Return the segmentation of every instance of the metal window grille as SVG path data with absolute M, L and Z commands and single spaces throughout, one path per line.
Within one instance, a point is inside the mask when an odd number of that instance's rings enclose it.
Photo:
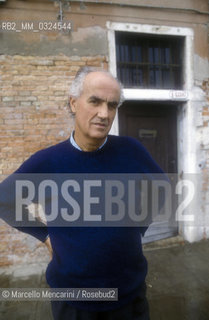
M 182 75 L 183 39 L 179 37 L 172 36 L 168 37 L 140 35 L 134 33 L 124 32 L 116 32 L 116 45 L 117 67 L 117 76 L 126 88 L 150 88 L 161 89 L 182 89 L 183 81 Z

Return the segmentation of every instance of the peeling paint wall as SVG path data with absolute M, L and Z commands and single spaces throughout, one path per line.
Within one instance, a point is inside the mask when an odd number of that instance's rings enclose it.
M 71 32 L 70 34 L 64 35 L 62 33 L 54 35 L 40 32 L 38 35 L 30 32 L 30 38 L 18 34 L 14 32 L 5 32 L 0 35 L 1 46 L 0 53 L 3 54 L 16 55 L 16 54 L 25 56 L 29 55 L 42 56 L 54 55 L 63 54 L 67 56 L 93 56 L 101 54 L 106 56 L 107 52 L 107 46 L 106 31 L 99 26 L 94 26 L 86 28 L 79 28 L 75 31 Z
M 195 121 L 196 131 L 196 140 L 197 146 L 196 150 L 197 158 L 198 173 L 201 177 L 201 182 L 199 200 L 199 210 L 198 214 L 201 220 L 202 224 L 202 228 L 198 230 L 202 233 L 193 240 L 197 240 L 209 237 L 209 208 L 208 204 L 209 192 L 209 92 L 208 88 L 209 84 L 209 67 L 208 56 L 204 54 L 204 49 L 208 44 L 205 40 L 204 35 L 201 35 L 200 38 L 202 37 L 202 47 L 200 43 L 199 44 L 200 47 L 197 51 L 199 52 L 194 54 L 194 86 L 193 90 L 195 94 L 194 95 L 193 107 L 195 111 L 195 115 L 196 123 Z M 202 53 L 202 56 L 199 54 Z

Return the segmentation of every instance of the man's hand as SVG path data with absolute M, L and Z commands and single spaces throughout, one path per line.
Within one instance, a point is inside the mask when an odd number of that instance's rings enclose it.
M 53 252 L 50 239 L 49 236 L 45 241 L 44 243 L 46 246 L 49 252 L 51 259 L 53 255 Z

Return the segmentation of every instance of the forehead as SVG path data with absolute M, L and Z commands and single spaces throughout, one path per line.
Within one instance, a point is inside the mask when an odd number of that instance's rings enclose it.
M 86 77 L 84 81 L 83 92 L 83 94 L 88 95 L 97 95 L 102 98 L 111 99 L 115 99 L 119 100 L 120 94 L 120 88 L 118 82 L 108 74 L 107 74 L 103 72 L 90 72 Z

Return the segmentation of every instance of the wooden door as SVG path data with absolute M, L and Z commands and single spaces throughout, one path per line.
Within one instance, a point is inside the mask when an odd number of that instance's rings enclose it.
M 142 143 L 162 169 L 167 173 L 177 173 L 177 131 L 176 127 L 177 119 L 177 109 L 176 105 L 162 102 L 152 103 L 133 101 L 126 101 L 119 109 L 119 134 L 135 137 L 137 139 Z M 146 234 L 146 236 L 143 240 L 143 242 L 148 242 L 167 237 L 172 236 L 177 234 L 177 228 L 171 227 L 165 222 L 155 226 L 154 228 L 150 228 Z

